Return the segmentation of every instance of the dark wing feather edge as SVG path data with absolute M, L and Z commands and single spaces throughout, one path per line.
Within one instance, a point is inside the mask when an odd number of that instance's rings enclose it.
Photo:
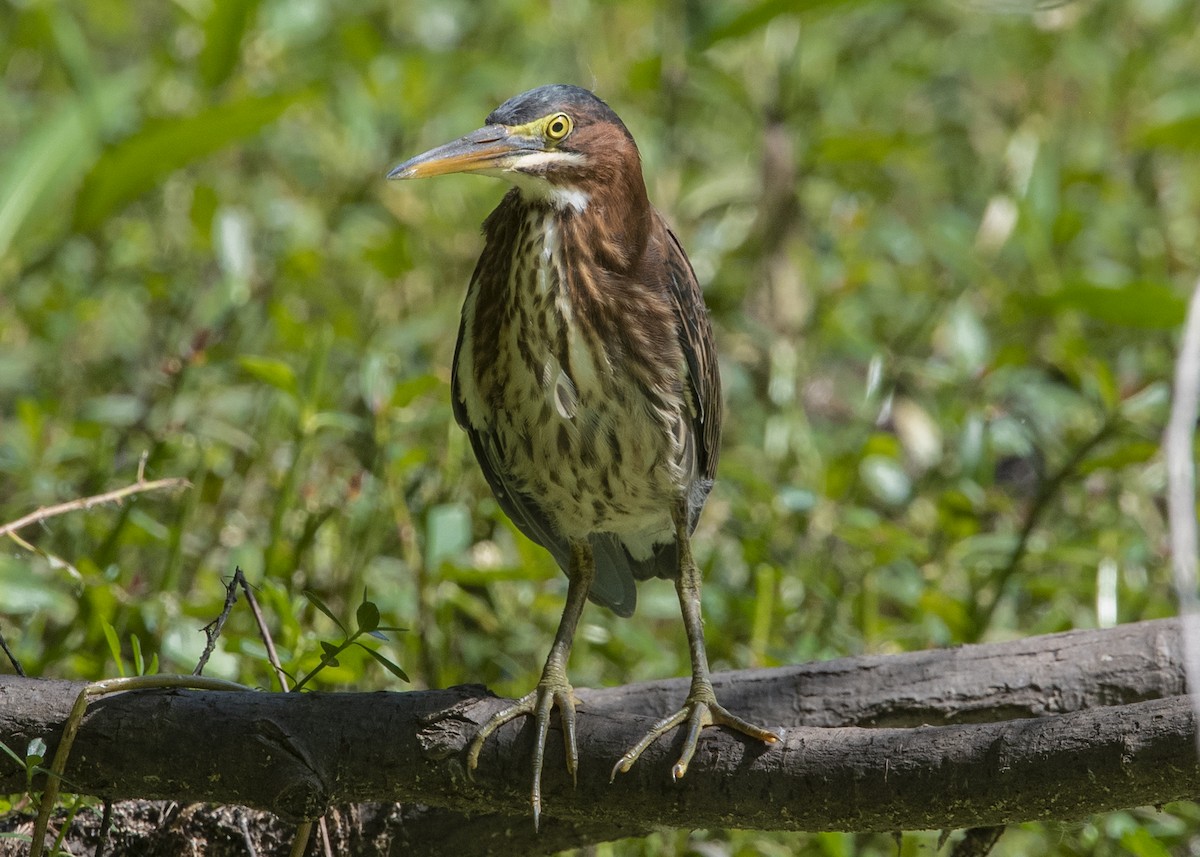
M 695 444 L 696 478 L 689 487 L 689 529 L 694 530 L 715 478 L 718 463 L 722 416 L 722 406 L 719 369 L 710 320 L 694 270 L 676 235 L 655 211 L 659 226 L 669 238 L 665 243 L 669 281 L 666 285 L 678 322 L 679 344 L 685 360 L 685 386 L 691 405 L 690 429 Z M 671 579 L 678 575 L 678 545 L 672 541 L 663 545 L 647 560 L 633 563 L 633 574 L 640 580 L 656 577 Z
M 696 443 L 698 481 L 692 487 L 690 501 L 690 527 L 694 529 L 705 500 L 715 478 L 718 460 L 722 418 L 722 407 L 719 368 L 710 320 L 695 273 L 676 235 L 664 225 L 664 229 L 669 237 L 668 266 L 670 273 L 670 292 L 680 323 L 680 344 L 685 358 L 687 371 L 687 387 L 693 407 L 691 426 Z

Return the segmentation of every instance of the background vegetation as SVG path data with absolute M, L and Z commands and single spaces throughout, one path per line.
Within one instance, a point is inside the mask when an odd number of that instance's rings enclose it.
M 3 0 L 0 16 L 0 519 L 133 482 L 143 453 L 148 477 L 187 476 L 194 488 L 48 521 L 0 552 L 0 628 L 31 675 L 95 678 L 130 669 L 135 644 L 164 671 L 190 671 L 236 565 L 261 589 L 286 666 L 310 669 L 335 627 L 300 594 L 309 588 L 345 617 L 368 590 L 389 623 L 409 628 L 382 647 L 422 687 L 476 681 L 513 695 L 534 683 L 561 608 L 565 582 L 547 555 L 518 536 L 494 503 L 450 414 L 448 378 L 459 305 L 479 246 L 478 226 L 504 188 L 473 176 L 389 187 L 382 175 L 401 159 L 473 128 L 507 96 L 548 81 L 589 85 L 618 110 L 640 143 L 652 196 L 688 246 L 715 317 L 728 402 L 721 479 L 698 532 L 710 650 L 718 668 L 781 664 L 852 653 L 898 651 L 1170 615 L 1160 452 L 1176 328 L 1200 265 L 1200 5 L 1188 0 L 1081 0 L 1035 9 L 1026 2 L 638 2 L 203 0 L 164 2 Z M 571 673 L 581 687 L 686 673 L 686 645 L 669 584 L 645 583 L 633 620 L 587 610 Z M 1200 810 L 1181 805 L 1009 831 L 995 854 L 1200 854 Z M 600 854 L 894 854 L 892 838 L 831 834 L 796 836 L 697 831 L 602 847 Z M 269 687 L 272 680 L 248 615 L 236 613 L 207 672 Z M 408 688 L 361 652 L 320 676 L 323 688 Z M 937 834 L 908 834 L 901 855 L 934 853 Z

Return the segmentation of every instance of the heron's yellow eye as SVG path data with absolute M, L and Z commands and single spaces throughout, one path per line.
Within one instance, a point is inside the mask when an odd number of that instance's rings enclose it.
M 548 139 L 553 142 L 558 142 L 565 138 L 570 132 L 572 128 L 572 121 L 569 116 L 563 113 L 559 113 L 549 118 L 545 126 L 545 134 Z

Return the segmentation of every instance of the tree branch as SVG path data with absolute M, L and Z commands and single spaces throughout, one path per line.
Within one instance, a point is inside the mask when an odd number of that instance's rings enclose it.
M 897 830 L 992 825 L 1037 819 L 1070 819 L 1101 811 L 1174 800 L 1200 793 L 1200 772 L 1193 743 L 1195 719 L 1185 693 L 1178 622 L 1163 620 L 1000 643 L 885 657 L 852 658 L 785 669 L 723 674 L 723 699 L 736 712 L 789 729 L 784 744 L 768 750 L 720 729 L 707 730 L 688 778 L 675 786 L 668 775 L 677 741 L 659 741 L 629 774 L 608 783 L 610 765 L 658 714 L 687 692 L 685 680 L 580 692 L 580 779 L 574 789 L 561 765 L 560 735 L 553 730 L 545 775 L 546 815 L 591 842 L 635 834 L 658 825 L 810 830 Z M 80 729 L 65 779 L 78 791 L 113 799 L 138 797 L 248 805 L 294 819 L 315 817 L 333 803 L 393 801 L 452 807 L 458 834 L 480 843 L 489 835 L 528 836 L 528 744 L 525 724 L 507 726 L 486 744 L 475 783 L 466 778 L 461 752 L 474 731 L 501 703 L 477 686 L 442 691 L 336 694 L 212 693 L 173 691 L 122 694 L 96 701 Z M 80 683 L 0 678 L 0 740 L 18 751 L 37 736 L 53 747 Z M 0 760 L 0 792 L 22 790 L 24 773 L 6 758 Z M 527 841 L 531 853 L 556 837 L 548 826 L 545 839 Z M 422 822 L 431 829 L 446 820 L 432 809 Z
M 180 477 L 173 477 L 149 481 L 145 481 L 139 468 L 138 480 L 130 485 L 97 495 L 75 499 L 52 506 L 40 508 L 20 518 L 0 526 L 0 537 L 13 536 L 21 529 L 48 519 L 75 511 L 91 509 L 95 506 L 111 503 L 119 503 L 125 499 L 136 494 L 171 488 L 191 487 L 189 481 Z

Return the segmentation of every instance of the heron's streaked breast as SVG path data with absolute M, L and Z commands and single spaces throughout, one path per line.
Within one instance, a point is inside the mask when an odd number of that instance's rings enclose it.
M 497 435 L 505 478 L 534 499 L 564 536 L 581 536 L 594 532 L 613 532 L 647 544 L 672 539 L 671 500 L 691 478 L 693 468 L 685 460 L 687 444 L 678 431 L 684 416 L 668 406 L 669 396 L 647 396 L 645 391 L 618 383 L 613 359 L 619 359 L 580 317 L 588 308 L 576 304 L 582 297 L 571 289 L 564 267 L 563 230 L 557 213 L 550 206 L 530 206 L 515 241 L 509 274 L 498 294 L 486 294 L 473 282 L 462 321 L 478 332 L 495 330 L 495 344 L 465 336 L 458 369 L 460 389 L 469 417 Z M 476 325 L 478 314 L 500 313 L 500 325 Z

